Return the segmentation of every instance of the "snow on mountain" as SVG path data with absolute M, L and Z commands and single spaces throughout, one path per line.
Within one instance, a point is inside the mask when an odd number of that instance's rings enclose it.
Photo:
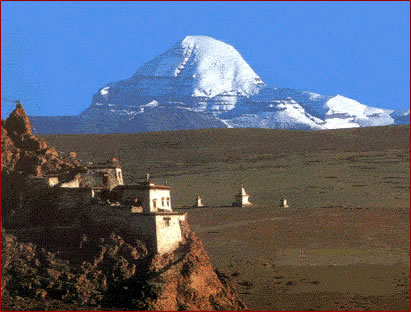
M 401 110 L 399 111 L 394 111 L 391 115 L 392 118 L 394 118 L 394 124 L 409 124 L 410 122 L 410 110 Z
M 111 122 L 119 123 L 126 122 L 129 128 L 134 126 L 136 131 L 147 129 L 158 129 L 163 130 L 184 128 L 183 119 L 191 128 L 202 127 L 248 127 L 302 129 L 331 129 L 409 123 L 409 113 L 371 107 L 341 95 L 326 96 L 311 92 L 267 86 L 233 47 L 221 41 L 205 36 L 188 36 L 168 50 L 140 67 L 131 78 L 108 84 L 99 90 L 93 97 L 92 105 L 79 116 L 83 124 L 88 123 L 95 126 L 86 125 L 84 129 L 93 128 L 95 132 L 105 131 L 105 123 Z M 116 131 L 122 131 L 121 126 L 117 125 Z M 108 131 L 114 131 L 112 126 L 107 126 Z M 178 116 L 185 116 L 180 121 Z M 187 118 L 196 119 L 191 122 Z M 174 119 L 166 118 L 172 115 Z
M 358 101 L 339 95 L 336 96 L 331 98 L 324 104 L 327 109 L 325 121 L 325 127 L 327 129 L 344 128 L 366 126 L 379 126 L 393 124 L 394 120 L 390 115 L 394 110 L 389 110 L 370 107 L 360 103 Z
M 184 91 L 188 91 L 188 95 L 196 97 L 206 97 L 210 98 L 223 93 L 235 91 L 239 95 L 246 96 L 254 94 L 258 91 L 258 86 L 263 84 L 262 80 L 257 75 L 236 50 L 231 46 L 221 41 L 205 36 L 188 36 L 167 51 L 139 68 L 133 77 L 135 80 L 146 76 L 148 79 L 159 78 L 175 78 L 176 83 L 185 87 L 187 82 L 189 82 Z
M 289 99 L 290 100 L 279 100 L 273 101 L 264 108 L 254 112 L 244 113 L 227 120 L 225 120 L 231 127 L 250 128 L 271 128 L 292 129 L 296 128 L 301 129 L 322 129 L 320 125 L 322 121 L 319 119 L 307 113 L 302 106 L 293 100 Z
M 367 106 L 362 104 L 357 101 L 345 97 L 340 95 L 331 98 L 323 105 L 327 108 L 326 117 L 331 118 L 338 116 L 342 117 L 359 116 L 363 116 Z
M 263 82 L 242 57 L 233 47 L 221 41 L 205 36 L 188 36 L 167 51 L 140 67 L 131 78 L 106 85 L 94 96 L 92 106 L 82 114 L 87 114 L 96 109 L 101 109 L 110 105 L 116 104 L 127 110 L 134 109 L 139 111 L 148 103 L 154 100 L 166 106 L 172 106 L 172 103 L 184 103 L 186 109 L 201 112 L 211 111 L 216 113 L 228 111 L 234 108 L 238 100 L 242 97 L 249 97 L 258 93 L 260 88 L 264 86 Z

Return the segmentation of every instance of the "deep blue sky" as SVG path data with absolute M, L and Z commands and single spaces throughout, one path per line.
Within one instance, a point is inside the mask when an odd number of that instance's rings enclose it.
M 140 66 L 166 50 L 187 35 L 207 35 L 234 45 L 256 72 L 268 85 L 301 89 L 328 95 L 341 94 L 371 106 L 399 109 L 410 109 L 410 2 L 148 2 L 1 2 L 1 81 L 2 97 L 21 99 L 28 113 L 34 115 L 67 115 L 79 113 L 91 104 L 92 95 L 107 83 L 130 77 Z M 7 115 L 13 104 L 3 102 L 2 113 Z

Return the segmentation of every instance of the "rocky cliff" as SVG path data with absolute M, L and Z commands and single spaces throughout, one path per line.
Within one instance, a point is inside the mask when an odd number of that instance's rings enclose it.
M 185 310 L 242 310 L 246 308 L 224 275 L 214 271 L 201 241 L 187 226 L 183 230 L 184 240 L 174 252 L 162 256 L 151 254 L 143 242 L 132 232 L 133 224 L 129 217 L 119 213 L 116 224 L 109 218 L 100 217 L 114 212 L 113 208 L 87 203 L 77 204 L 69 209 L 69 223 L 54 207 L 52 192 L 47 187 L 39 188 L 35 186 L 37 180 L 50 174 L 62 176 L 76 174 L 84 169 L 74 157 L 65 159 L 42 139 L 32 135 L 30 121 L 19 104 L 2 126 L 2 273 L 2 310 Z
M 68 159 L 63 159 L 59 154 L 54 147 L 49 146 L 44 139 L 38 137 L 33 135 L 30 121 L 26 113 L 21 104 L 18 104 L 15 109 L 6 120 L 1 122 L 1 145 L 2 149 L 1 158 L 1 165 L 2 175 L 17 172 L 25 176 L 31 175 L 39 177 L 52 174 L 72 176 L 82 171 L 82 167 L 78 161 L 74 158 Z
M 39 217 L 46 223 L 55 216 L 47 215 L 40 216 L 38 212 L 42 210 L 45 213 L 49 205 L 47 198 L 48 190 L 45 186 L 41 184 L 42 178 L 51 175 L 58 175 L 62 181 L 72 179 L 84 169 L 74 157 L 63 158 L 54 147 L 48 145 L 45 140 L 33 135 L 30 121 L 25 111 L 19 103 L 15 109 L 6 120 L 1 122 L 1 168 L 2 194 L 1 198 L 2 216 L 2 221 L 3 225 L 11 226 L 12 224 L 30 226 L 30 219 L 36 219 Z
M 229 281 L 220 273 L 216 273 L 212 268 L 208 257 L 201 242 L 193 232 L 187 232 L 185 242 L 178 250 L 165 256 L 161 255 L 153 256 L 149 255 L 144 245 L 139 241 L 131 242 L 114 233 L 97 241 L 89 238 L 83 233 L 82 238 L 77 241 L 77 248 L 73 246 L 50 252 L 38 243 L 28 242 L 29 238 L 19 234 L 24 243 L 20 242 L 13 235 L 2 233 L 2 310 L 43 310 L 47 308 L 75 310 L 79 308 L 90 310 L 102 309 L 139 310 L 242 310 L 246 307 L 238 298 Z

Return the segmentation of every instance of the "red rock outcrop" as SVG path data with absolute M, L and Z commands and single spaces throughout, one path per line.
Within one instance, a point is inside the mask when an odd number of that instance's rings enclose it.
M 158 255 L 153 259 L 151 269 L 158 274 L 150 283 L 157 283 L 160 287 L 156 288 L 157 296 L 151 303 L 150 309 L 158 310 L 186 310 L 190 311 L 197 310 L 205 311 L 216 310 L 243 310 L 247 307 L 238 297 L 230 282 L 224 275 L 213 270 L 209 257 L 205 250 L 202 242 L 195 233 L 188 230 L 185 234 L 186 242 L 179 250 L 166 256 Z
M 238 297 L 229 280 L 212 268 L 211 262 L 202 242 L 195 233 L 191 231 L 187 223 L 182 229 L 184 240 L 174 252 L 160 255 L 148 255 L 144 271 L 145 277 L 144 288 L 149 290 L 144 296 L 138 300 L 141 309 L 150 310 L 244 310 L 245 306 Z M 93 232 L 93 236 L 107 236 L 108 229 L 116 229 L 116 233 L 120 233 L 121 237 L 130 241 L 139 237 L 139 233 L 133 229 L 134 225 L 128 213 L 108 207 L 94 206 L 83 213 L 81 222 L 87 232 Z M 138 305 L 133 307 L 137 309 Z
M 55 218 L 55 215 L 45 215 L 49 205 L 47 196 L 48 188 L 41 189 L 41 183 L 36 186 L 34 182 L 39 182 L 41 178 L 50 175 L 57 175 L 60 181 L 71 180 L 84 170 L 84 169 L 76 159 L 64 159 L 59 154 L 54 147 L 49 146 L 44 139 L 38 137 L 32 134 L 30 121 L 26 113 L 21 104 L 18 104 L 15 109 L 6 120 L 1 122 L 1 189 L 2 225 L 7 227 L 12 226 L 31 226 L 35 225 L 31 219 L 35 218 L 40 222 L 43 218 L 44 224 Z
M 10 307 L 20 298 L 30 299 L 20 303 L 20 310 L 31 310 L 30 305 L 51 303 L 59 309 L 68 304 L 74 304 L 72 308 L 89 306 L 88 310 L 95 310 L 96 308 L 128 310 L 194 311 L 199 310 L 245 310 L 245 306 L 238 297 L 228 281 L 212 269 L 210 261 L 199 239 L 191 232 L 187 232 L 185 242 L 174 253 L 152 257 L 140 241 L 128 242 L 118 235 L 114 234 L 96 241 L 83 234 L 83 238 L 77 240 L 77 248 L 64 249 L 60 250 L 60 255 L 65 255 L 63 260 L 59 254 L 50 252 L 32 243 L 21 243 L 11 235 L 2 232 L 2 309 Z
M 25 175 L 44 176 L 50 174 L 63 174 L 76 173 L 82 169 L 78 161 L 73 159 L 69 160 L 63 160 L 54 147 L 48 146 L 45 140 L 32 134 L 31 123 L 22 106 L 18 104 L 15 109 L 6 120 L 1 125 L 1 147 L 2 151 L 1 160 L 1 167 L 2 173 L 10 173 L 14 171 L 19 171 Z

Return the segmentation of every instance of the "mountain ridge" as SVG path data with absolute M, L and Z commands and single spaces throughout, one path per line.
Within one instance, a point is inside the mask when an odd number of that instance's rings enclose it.
M 300 90 L 267 86 L 248 64 L 234 47 L 223 42 L 206 36 L 187 36 L 166 51 L 140 67 L 130 78 L 110 83 L 99 89 L 93 97 L 91 105 L 73 120 L 72 133 L 103 133 L 152 131 L 224 127 L 243 128 L 270 128 L 315 130 L 389 125 L 409 123 L 409 112 L 402 112 L 368 106 L 357 101 L 340 95 L 328 96 Z M 59 129 L 58 125 L 47 128 L 42 122 L 53 123 L 52 118 L 35 118 L 31 119 L 38 133 L 48 133 L 52 129 Z M 62 133 L 60 129 L 53 133 Z

